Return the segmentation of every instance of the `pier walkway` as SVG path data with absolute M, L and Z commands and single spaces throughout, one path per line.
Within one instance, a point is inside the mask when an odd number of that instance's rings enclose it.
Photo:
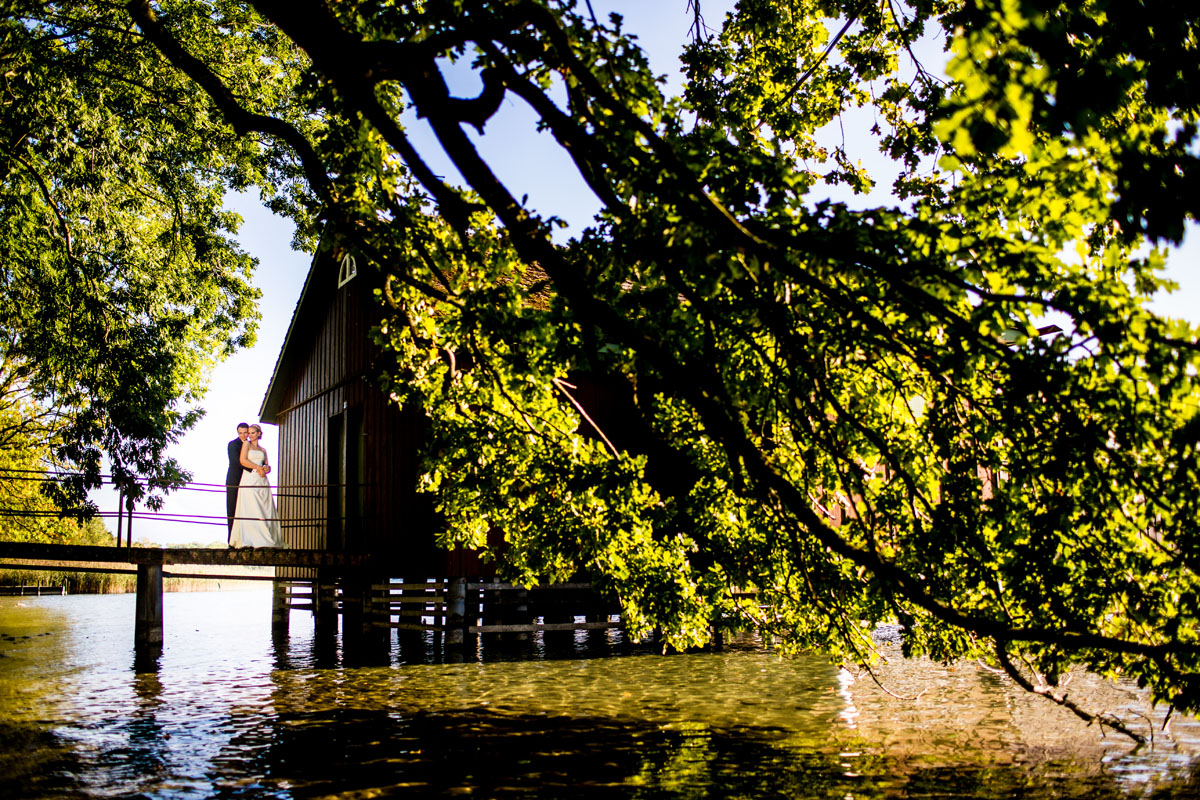
M 163 639 L 163 578 L 179 577 L 242 580 L 270 580 L 274 582 L 273 627 L 286 630 L 289 609 L 312 610 L 319 629 L 337 630 L 336 617 L 351 618 L 347 631 L 386 630 L 431 631 L 449 644 L 465 644 L 475 634 L 518 634 L 602 630 L 622 627 L 620 603 L 597 594 L 590 582 L 520 586 L 482 578 L 409 576 L 385 577 L 388 569 L 370 554 L 275 548 L 176 548 L 64 545 L 0 541 L 0 568 L 133 574 L 128 565 L 136 566 L 135 653 L 149 655 L 161 650 Z M 311 568 L 316 576 L 312 580 L 258 576 L 203 574 L 191 575 L 163 567 L 184 567 L 189 565 Z M 12 563 L 13 558 L 37 563 Z
M 0 559 L 22 559 L 55 563 L 55 569 L 62 571 L 85 571 L 92 568 L 77 566 L 81 563 L 128 564 L 137 567 L 135 626 L 135 650 L 160 648 L 163 640 L 163 567 L 177 565 L 301 567 L 338 570 L 359 568 L 368 565 L 372 559 L 369 555 L 275 548 L 170 548 L 70 545 L 0 541 Z M 10 569 L 46 569 L 44 563 L 36 566 L 16 563 L 5 563 L 0 566 Z M 196 577 L 216 578 L 223 576 L 205 575 Z
M 89 562 L 160 566 L 177 565 L 277 566 L 316 567 L 356 567 L 368 565 L 371 556 L 363 554 L 349 554 L 312 550 L 297 550 L 277 548 L 261 548 L 253 549 L 128 547 L 69 545 L 0 541 L 0 558 L 44 560 L 70 562 Z M 19 568 L 21 565 L 4 565 L 9 568 Z

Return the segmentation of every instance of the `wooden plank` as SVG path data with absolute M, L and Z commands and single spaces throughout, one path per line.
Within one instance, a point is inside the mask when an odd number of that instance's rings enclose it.
M 442 631 L 443 629 L 440 623 L 422 624 L 403 623 L 390 622 L 376 622 L 372 624 L 377 627 L 384 627 L 399 630 L 424 631 Z
M 137 575 L 137 569 L 102 568 L 77 566 L 69 564 L 40 565 L 0 563 L 0 569 L 17 570 L 86 573 Z M 204 574 L 163 572 L 163 578 L 180 578 L 199 579 L 276 581 L 275 576 L 251 575 L 216 574 Z
M 552 631 L 594 630 L 623 627 L 623 622 L 617 621 L 607 622 L 555 623 L 539 624 L 535 623 L 523 624 L 505 624 L 474 626 L 467 626 L 466 630 L 470 633 L 505 633 L 509 632 L 518 633 L 529 632 Z
M 0 563 L 0 569 L 11 570 L 42 571 L 54 571 L 83 573 L 114 574 L 136 575 L 136 569 L 104 568 L 73 566 L 63 564 L 45 565 L 10 563 Z
M 260 576 L 240 575 L 224 574 L 226 575 L 214 574 L 202 574 L 184 573 L 164 572 L 162 577 L 169 578 L 204 579 L 229 580 L 273 581 L 275 581 L 274 576 Z
M 371 589 L 379 592 L 390 591 L 443 590 L 446 586 L 445 581 L 426 581 L 422 582 L 389 583 L 381 584 L 372 584 Z
M 331 553 L 317 550 L 189 548 L 122 548 L 107 546 L 67 545 L 21 542 L 0 542 L 0 558 L 107 563 L 151 564 L 160 565 L 236 565 L 330 567 L 358 567 L 372 565 L 373 558 L 368 554 Z
M 581 591 L 594 589 L 593 584 L 587 583 L 540 584 L 532 587 L 526 587 L 507 583 L 485 582 L 468 582 L 467 590 L 508 591 L 524 590 L 528 591 L 551 590 L 577 590 Z

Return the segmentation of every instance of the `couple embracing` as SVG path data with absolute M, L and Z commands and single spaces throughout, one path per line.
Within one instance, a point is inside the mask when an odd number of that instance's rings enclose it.
M 247 547 L 284 547 L 280 525 L 267 475 L 271 471 L 266 452 L 260 445 L 262 431 L 261 426 L 238 423 L 237 438 L 228 443 L 229 468 L 227 472 L 227 514 L 229 521 L 229 544 L 230 548 Z

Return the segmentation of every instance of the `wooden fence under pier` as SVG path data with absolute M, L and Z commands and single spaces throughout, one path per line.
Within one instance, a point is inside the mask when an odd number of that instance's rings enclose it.
M 619 604 L 600 596 L 590 583 L 565 583 L 526 587 L 507 583 L 459 578 L 397 578 L 369 584 L 366 599 L 351 597 L 342 586 L 308 581 L 289 581 L 285 590 L 285 602 L 289 610 L 313 610 L 316 614 L 323 606 L 329 613 L 344 614 L 352 607 L 367 627 L 416 632 L 434 632 L 444 635 L 448 644 L 464 641 L 467 635 L 503 633 L 526 633 L 612 629 L 622 627 Z
M 9 596 L 31 596 L 54 595 L 66 595 L 67 591 L 66 584 L 60 585 L 14 585 L 0 586 L 0 595 Z

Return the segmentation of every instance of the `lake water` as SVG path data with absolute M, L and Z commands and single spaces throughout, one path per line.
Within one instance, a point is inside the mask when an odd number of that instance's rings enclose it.
M 349 666 L 340 640 L 317 639 L 308 612 L 292 612 L 290 636 L 272 641 L 269 592 L 166 594 L 164 651 L 151 672 L 134 670 L 132 595 L 0 599 L 0 798 L 229 797 L 767 798 L 1128 797 L 1180 798 L 1200 796 L 1200 780 L 1192 773 L 1200 732 L 1190 719 L 1173 719 L 1170 738 L 1157 730 L 1155 745 L 1135 749 L 1126 738 L 1086 726 L 1067 712 L 972 664 L 952 668 L 900 658 L 894 644 L 882 645 L 891 656 L 872 678 L 835 669 L 819 657 L 779 657 L 746 640 L 721 652 L 665 656 L 624 644 L 616 631 L 480 646 L 452 664 L 426 639 L 391 639 L 370 665 Z M 1076 676 L 1072 696 L 1123 714 L 1143 731 L 1162 720 L 1137 691 Z

